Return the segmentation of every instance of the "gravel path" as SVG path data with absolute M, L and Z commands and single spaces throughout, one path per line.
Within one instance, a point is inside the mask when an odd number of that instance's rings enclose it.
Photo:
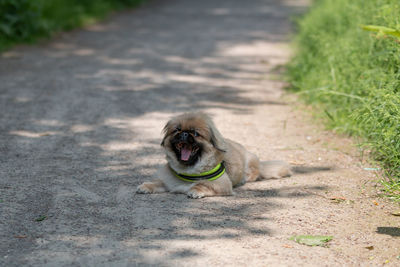
M 399 265 L 400 239 L 399 217 L 389 215 L 396 207 L 377 197 L 373 188 L 374 172 L 366 171 L 350 141 L 319 129 L 296 106 L 292 97 L 282 97 L 284 83 L 276 78 L 289 57 L 288 39 L 291 30 L 290 17 L 305 10 L 305 3 L 294 0 L 224 0 L 218 1 L 154 0 L 139 8 L 113 16 L 109 21 L 62 35 L 49 42 L 31 47 L 21 47 L 3 54 L 0 63 L 0 266 L 124 266 L 147 265 L 170 266 L 254 266 L 301 265 L 336 266 Z M 241 143 L 265 160 L 278 159 L 287 160 L 296 166 L 297 173 L 290 178 L 257 182 L 235 189 L 236 196 L 191 200 L 180 194 L 138 195 L 134 193 L 137 185 L 151 178 L 155 170 L 164 160 L 159 146 L 162 127 L 170 116 L 190 110 L 203 110 L 213 115 L 220 130 L 224 135 Z M 328 248 L 303 246 L 287 239 L 293 235 L 314 234 L 335 236 Z

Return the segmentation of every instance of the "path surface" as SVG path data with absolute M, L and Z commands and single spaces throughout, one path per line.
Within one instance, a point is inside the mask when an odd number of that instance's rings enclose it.
M 284 83 L 276 79 L 280 66 L 288 60 L 289 17 L 304 10 L 299 1 L 255 0 L 188 1 L 184 0 L 159 1 L 155 0 L 140 8 L 114 16 L 107 22 L 63 35 L 48 43 L 32 47 L 20 48 L 3 54 L 0 63 L 0 266 L 111 266 L 157 265 L 162 266 L 243 266 L 306 265 L 330 266 L 398 264 L 400 242 L 399 219 L 389 214 L 393 207 L 376 197 L 370 187 L 375 174 L 364 170 L 349 141 L 317 129 L 293 106 L 288 98 L 281 98 Z M 240 142 L 263 159 L 284 159 L 297 166 L 298 173 L 287 179 L 263 181 L 246 185 L 235 190 L 236 196 L 191 200 L 182 195 L 135 195 L 136 185 L 151 178 L 157 166 L 164 161 L 159 145 L 162 127 L 170 116 L 195 109 L 211 113 L 224 136 Z M 303 246 L 289 240 L 290 235 L 317 234 L 335 236 L 329 248 Z M 336 204 L 329 197 L 342 197 L 347 200 Z M 48 216 L 44 221 L 34 221 L 42 215 Z

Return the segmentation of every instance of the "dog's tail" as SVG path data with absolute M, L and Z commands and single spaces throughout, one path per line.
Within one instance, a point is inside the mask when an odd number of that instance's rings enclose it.
M 261 162 L 260 163 L 260 178 L 263 179 L 270 179 L 277 178 L 288 177 L 292 175 L 291 167 L 290 164 L 284 161 L 263 161 Z

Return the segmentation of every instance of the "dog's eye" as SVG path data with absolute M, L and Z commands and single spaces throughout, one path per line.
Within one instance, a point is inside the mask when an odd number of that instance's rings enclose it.
M 193 135 L 196 137 L 200 136 L 199 135 L 199 133 L 195 130 L 193 130 Z
M 175 128 L 176 129 L 172 132 L 174 133 L 179 132 L 182 130 L 180 129 L 182 128 L 179 127 Z

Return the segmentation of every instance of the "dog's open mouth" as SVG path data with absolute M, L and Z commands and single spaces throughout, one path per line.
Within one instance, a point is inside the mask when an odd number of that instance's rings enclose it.
M 183 161 L 188 161 L 192 155 L 195 155 L 199 149 L 199 147 L 195 146 L 193 146 L 185 142 L 180 142 L 176 144 L 176 148 L 180 153 L 180 159 Z

